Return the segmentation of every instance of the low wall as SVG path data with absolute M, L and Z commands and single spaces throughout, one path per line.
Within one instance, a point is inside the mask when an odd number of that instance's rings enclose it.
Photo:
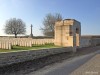
M 81 37 L 80 46 L 80 48 L 84 47 L 95 46 L 100 45 L 100 38 L 95 38 L 85 37 Z
M 16 52 L 4 53 L 0 53 L 0 67 L 7 65 L 11 65 L 10 64 L 22 62 L 32 60 L 39 58 L 41 58 L 45 56 L 56 54 L 65 52 L 69 52 L 72 51 L 72 47 L 66 47 L 68 48 L 64 47 L 66 48 L 58 48 L 46 49 L 36 50 L 26 51 Z
M 91 40 L 90 38 L 81 38 L 80 44 L 80 48 L 85 47 L 87 47 L 91 45 L 90 39 Z
M 92 38 L 91 41 L 91 46 L 95 46 L 100 45 L 100 38 Z

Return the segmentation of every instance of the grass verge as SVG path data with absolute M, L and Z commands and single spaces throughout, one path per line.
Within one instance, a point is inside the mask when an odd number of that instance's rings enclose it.
M 58 48 L 58 46 L 56 46 L 53 44 L 47 44 L 43 45 L 32 45 L 32 47 L 28 47 L 16 46 L 12 46 L 12 49 L 10 50 L 0 49 L 0 53 L 5 52 L 14 52 L 26 50 L 37 50 L 41 49 L 54 48 Z

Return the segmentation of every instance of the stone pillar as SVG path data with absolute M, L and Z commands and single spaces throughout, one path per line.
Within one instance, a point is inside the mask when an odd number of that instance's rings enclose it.
M 32 27 L 33 27 L 31 23 L 31 32 L 30 37 L 33 38 Z

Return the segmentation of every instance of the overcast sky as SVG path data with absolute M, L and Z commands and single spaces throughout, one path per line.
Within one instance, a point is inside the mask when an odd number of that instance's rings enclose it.
M 100 0 L 0 0 L 0 37 L 1 35 L 5 35 L 4 32 L 4 27 L 6 20 L 7 20 L 11 18 L 20 18 L 26 23 L 27 29 L 27 33 L 29 36 L 30 32 L 30 25 L 33 24 L 33 35 L 38 36 L 38 35 L 42 35 L 40 28 L 42 27 L 42 23 L 43 19 L 47 13 L 58 13 L 62 14 L 62 15 L 64 19 L 67 18 L 75 19 L 81 22 L 82 31 L 82 35 L 99 35 L 100 33 Z

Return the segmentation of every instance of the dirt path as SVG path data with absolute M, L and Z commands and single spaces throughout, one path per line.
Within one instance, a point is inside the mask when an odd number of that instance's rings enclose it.
M 19 63 L 7 66 L 3 67 L 0 68 L 0 75 L 22 75 L 26 74 L 30 72 L 32 72 L 44 67 L 44 66 L 58 62 L 62 62 L 62 61 L 71 57 L 72 57 L 88 54 L 94 52 L 98 50 L 100 50 L 100 46 L 95 46 L 97 47 L 90 47 L 78 49 L 76 53 L 70 53 L 72 52 L 67 53 L 63 53 L 49 56 L 42 58 L 30 61 Z

